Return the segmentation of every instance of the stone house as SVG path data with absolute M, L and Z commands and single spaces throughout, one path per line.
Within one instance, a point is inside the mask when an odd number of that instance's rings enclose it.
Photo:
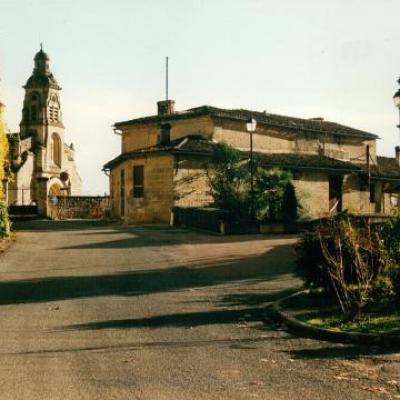
M 202 106 L 178 112 L 174 111 L 174 100 L 158 101 L 158 114 L 115 123 L 114 130 L 121 135 L 121 154 L 104 165 L 104 170 L 109 172 L 112 214 L 126 223 L 170 222 L 171 209 L 175 206 L 204 206 L 211 203 L 204 166 L 217 142 L 224 142 L 244 152 L 249 152 L 249 134 L 246 129 L 246 123 L 251 117 L 257 120 L 257 128 L 253 135 L 253 146 L 255 156 L 263 166 L 284 168 L 292 172 L 296 189 L 303 205 L 312 217 L 322 217 L 344 210 L 357 214 L 389 214 L 398 207 L 400 184 L 400 149 L 396 147 L 396 156 L 392 158 L 376 156 L 377 135 L 318 118 L 303 119 L 241 109 L 224 109 L 208 106 Z
M 60 196 L 79 195 L 81 188 L 81 180 L 74 161 L 74 146 L 64 143 L 64 128 L 60 98 L 61 88 L 49 68 L 49 57 L 41 48 L 34 58 L 34 71 L 24 86 L 25 92 L 19 133 L 8 133 L 10 149 L 10 162 L 12 178 L 5 186 L 6 199 L 9 205 L 37 205 L 39 214 L 43 216 L 48 216 L 48 196 Z

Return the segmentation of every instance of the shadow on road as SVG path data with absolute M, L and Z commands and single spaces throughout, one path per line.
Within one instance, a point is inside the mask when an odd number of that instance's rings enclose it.
M 260 309 L 256 308 L 249 308 L 237 310 L 220 310 L 170 314 L 146 318 L 130 319 L 110 320 L 69 326 L 64 329 L 69 330 L 90 330 L 113 329 L 146 328 L 181 327 L 193 327 L 205 325 L 238 323 L 242 320 L 248 322 L 261 320 Z
M 136 226 L 122 225 L 114 221 L 92 220 L 70 220 L 64 221 L 42 220 L 27 221 L 17 222 L 13 224 L 14 228 L 18 231 L 46 232 L 55 231 L 75 231 L 79 234 L 93 237 L 98 236 L 100 237 L 115 234 L 131 234 L 131 237 L 114 240 L 110 240 L 79 244 L 57 248 L 60 250 L 108 249 L 147 247 L 148 246 L 166 246 L 177 243 L 230 243 L 252 241 L 256 239 L 265 239 L 266 237 L 260 234 L 244 235 L 233 235 L 221 236 L 217 234 L 200 232 L 196 232 L 183 228 L 166 225 L 148 225 Z M 296 238 L 298 235 L 269 235 L 268 239 Z
M 148 328 L 181 327 L 192 327 L 216 324 L 225 324 L 260 321 L 265 319 L 265 307 L 268 307 L 272 302 L 293 292 L 295 290 L 285 290 L 281 291 L 275 291 L 269 294 L 260 294 L 256 295 L 252 294 L 245 295 L 241 295 L 232 301 L 232 296 L 223 296 L 219 301 L 217 305 L 225 308 L 218 310 L 203 311 L 184 313 L 176 313 L 145 318 L 109 320 L 83 324 L 71 325 L 65 328 L 67 330 L 90 330 L 113 329 Z M 239 309 L 230 309 L 227 307 L 250 305 L 254 307 L 241 308 Z M 267 324 L 270 325 L 267 321 L 263 321 Z
M 160 269 L 143 270 L 128 272 L 120 272 L 115 274 L 84 276 L 66 276 L 39 278 L 23 280 L 0 281 L 0 304 L 34 303 L 114 295 L 127 296 L 133 296 L 207 286 L 212 286 L 229 282 L 237 282 L 243 280 L 265 280 L 274 279 L 283 274 L 291 273 L 292 265 L 287 265 L 281 261 L 286 253 L 292 249 L 290 245 L 282 245 L 273 248 L 264 254 L 250 257 L 231 260 L 225 262 L 221 261 L 214 265 L 190 267 L 182 266 Z

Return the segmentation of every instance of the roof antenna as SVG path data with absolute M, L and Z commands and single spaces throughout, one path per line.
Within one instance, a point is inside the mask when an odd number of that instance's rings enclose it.
M 44 43 L 40 42 L 40 50 L 43 51 L 43 44 Z
M 168 63 L 169 59 L 167 55 L 166 60 L 166 77 L 165 75 L 166 81 L 166 99 L 168 102 L 168 82 L 169 78 L 168 73 Z

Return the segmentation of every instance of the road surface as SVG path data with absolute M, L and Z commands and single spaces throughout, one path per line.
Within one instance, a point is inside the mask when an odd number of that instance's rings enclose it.
M 268 318 L 268 304 L 290 292 L 301 283 L 292 275 L 295 237 L 253 236 L 219 237 L 161 226 L 129 227 L 78 221 L 60 222 L 34 221 L 19 227 L 16 244 L 0 257 L 0 400 L 17 400 L 144 399 L 148 400 L 229 399 L 400 399 L 400 359 L 395 351 L 331 343 L 292 336 Z

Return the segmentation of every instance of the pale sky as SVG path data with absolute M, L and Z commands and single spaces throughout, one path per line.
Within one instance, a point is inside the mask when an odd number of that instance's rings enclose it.
M 394 146 L 399 144 L 398 113 L 391 98 L 398 87 L 396 81 L 400 73 L 400 0 L 146 0 L 0 0 L 0 98 L 7 104 L 6 117 L 9 128 L 16 132 L 20 121 L 23 96 L 22 87 L 33 70 L 33 59 L 41 41 L 51 60 L 50 68 L 63 89 L 61 98 L 66 129 L 65 141 L 74 143 L 78 167 L 83 180 L 83 193 L 97 195 L 108 191 L 108 180 L 101 170 L 103 164 L 120 153 L 120 138 L 112 133 L 111 125 L 117 121 L 155 114 L 157 101 L 164 99 L 164 56 L 170 56 L 170 98 L 174 99 L 178 110 L 207 104 L 219 107 L 251 109 L 306 118 L 320 117 L 378 134 L 381 138 L 378 144 L 378 154 L 394 156 Z

